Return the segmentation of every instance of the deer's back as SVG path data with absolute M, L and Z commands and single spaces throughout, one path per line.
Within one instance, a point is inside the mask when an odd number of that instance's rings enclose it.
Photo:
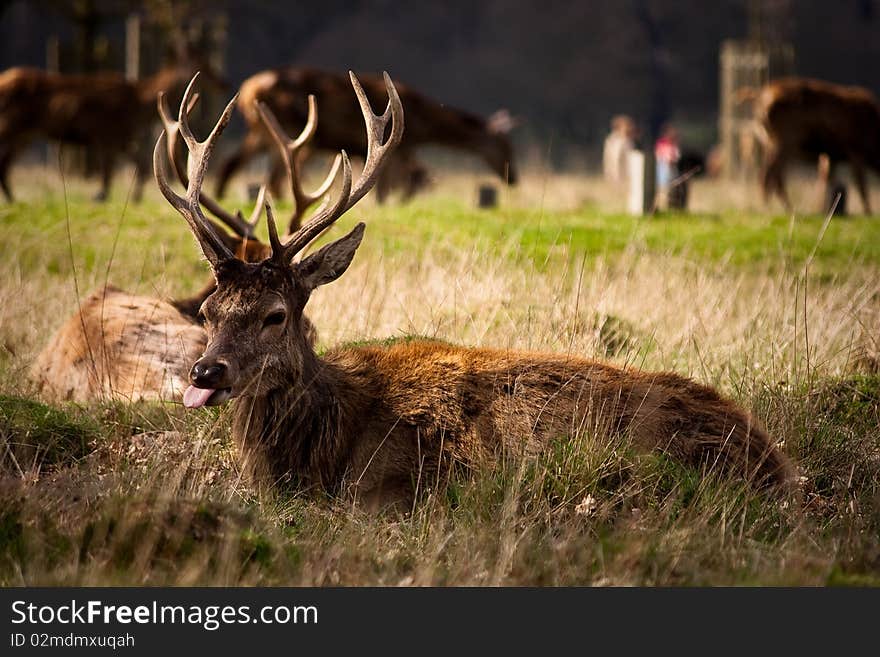
M 154 298 L 135 296 L 109 286 L 93 293 L 82 302 L 80 309 L 61 326 L 38 356 L 32 368 L 32 376 L 48 396 L 60 399 L 83 401 L 99 399 L 141 400 L 178 399 L 187 384 L 188 366 L 201 354 L 207 339 L 204 330 L 167 303 Z
M 136 88 L 117 73 L 85 75 L 52 74 L 38 69 L 16 68 L 0 74 L 0 110 L 4 124 L 18 133 L 34 132 L 46 137 L 70 143 L 88 144 L 99 143 L 123 143 L 131 138 L 137 125 L 144 120 L 144 107 L 139 101 Z
M 362 121 L 359 105 L 351 91 L 348 75 L 304 67 L 287 67 L 260 72 L 250 77 L 241 85 L 238 105 L 249 125 L 258 130 L 262 130 L 260 119 L 254 105 L 254 100 L 261 100 L 269 106 L 282 124 L 292 130 L 299 130 L 306 122 L 308 110 L 307 98 L 310 93 L 316 96 L 320 118 L 313 144 L 316 148 L 333 150 L 346 149 L 351 154 L 366 155 L 366 138 L 360 126 Z M 460 146 L 463 139 L 486 135 L 486 124 L 482 118 L 474 114 L 446 106 L 432 100 L 404 84 L 394 82 L 406 111 L 406 127 L 404 143 L 410 147 L 425 143 L 450 143 Z M 380 76 L 364 74 L 358 76 L 375 111 L 383 110 L 387 101 L 384 81 Z
M 766 128 L 771 137 L 783 147 L 810 156 L 826 153 L 834 159 L 845 159 L 853 154 L 865 150 L 866 143 L 872 149 L 874 143 L 880 141 L 880 108 L 875 97 L 867 89 L 832 84 L 824 81 L 800 78 L 786 78 L 767 85 L 759 96 L 756 115 Z
M 735 426 L 759 432 L 745 411 L 710 388 L 673 373 L 640 372 L 574 356 L 516 351 L 465 348 L 437 341 L 415 340 L 384 346 L 365 346 L 338 350 L 327 355 L 327 360 L 361 375 L 364 386 L 372 387 L 377 400 L 372 430 L 379 439 L 388 434 L 390 426 L 407 441 L 406 430 L 417 431 L 429 450 L 432 439 L 459 458 L 472 459 L 501 448 L 529 452 L 541 450 L 550 439 L 591 433 L 607 435 L 628 432 L 640 448 L 653 449 L 675 434 L 724 434 Z

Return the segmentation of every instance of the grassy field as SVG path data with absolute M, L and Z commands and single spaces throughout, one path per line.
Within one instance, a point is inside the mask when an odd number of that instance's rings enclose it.
M 130 291 L 169 298 L 193 292 L 209 275 L 182 220 L 151 190 L 143 204 L 128 205 L 122 178 L 110 203 L 95 206 L 88 199 L 95 185 L 73 180 L 64 191 L 57 178 L 36 169 L 17 175 L 22 201 L 0 207 L 0 232 L 5 254 L 0 266 L 0 584 L 585 585 L 880 584 L 880 379 L 876 373 L 880 316 L 880 222 L 870 217 L 781 216 L 760 212 L 750 189 L 700 181 L 693 188 L 693 213 L 637 220 L 623 215 L 614 191 L 575 176 L 531 175 L 517 192 L 503 192 L 500 210 L 473 210 L 474 179 L 444 179 L 434 192 L 406 206 L 376 206 L 370 199 L 344 219 L 335 235 L 358 219 L 368 222 L 366 238 L 348 274 L 314 295 L 308 311 L 319 331 L 319 345 L 411 334 L 434 336 L 464 344 L 566 351 L 647 369 L 673 370 L 716 386 L 752 410 L 800 466 L 804 492 L 802 500 L 775 500 L 731 482 L 707 478 L 660 456 L 639 456 L 622 445 L 587 437 L 553 445 L 536 461 L 499 463 L 494 470 L 463 474 L 441 490 L 427 491 L 407 516 L 369 516 L 339 500 L 313 500 L 289 492 L 259 497 L 241 476 L 229 437 L 229 408 L 185 413 L 179 404 L 50 404 L 40 398 L 27 378 L 31 361 L 52 333 L 76 308 L 77 298 L 108 281 Z

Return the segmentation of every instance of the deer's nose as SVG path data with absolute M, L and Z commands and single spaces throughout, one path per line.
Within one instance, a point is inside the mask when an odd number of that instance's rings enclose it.
M 195 363 L 190 372 L 190 377 L 194 386 L 201 388 L 217 388 L 225 376 L 227 371 L 227 365 L 221 361 L 205 362 L 200 360 Z

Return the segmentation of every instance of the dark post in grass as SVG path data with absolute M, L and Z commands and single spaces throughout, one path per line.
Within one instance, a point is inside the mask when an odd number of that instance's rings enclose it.
M 494 185 L 484 184 L 478 188 L 478 207 L 483 208 L 492 208 L 497 206 L 498 202 L 498 196 L 497 189 Z

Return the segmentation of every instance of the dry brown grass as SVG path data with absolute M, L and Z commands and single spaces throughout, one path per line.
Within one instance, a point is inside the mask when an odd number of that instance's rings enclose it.
M 650 369 L 671 369 L 719 387 L 755 411 L 800 464 L 806 481 L 802 502 L 776 500 L 655 457 L 636 457 L 623 444 L 586 436 L 559 443 L 537 460 L 503 462 L 493 471 L 458 473 L 448 485 L 426 491 L 408 516 L 366 516 L 342 500 L 314 500 L 288 495 L 260 498 L 242 481 L 228 437 L 228 410 L 183 414 L 181 407 L 98 403 L 83 408 L 66 406 L 49 423 L 46 406 L 20 406 L 35 394 L 23 376 L 35 354 L 77 303 L 60 204 L 50 242 L 34 245 L 39 234 L 7 222 L 0 237 L 13 247 L 0 265 L 0 396 L 0 450 L 0 582 L 7 584 L 248 584 L 363 585 L 775 584 L 880 583 L 880 379 L 857 373 L 863 347 L 876 333 L 880 281 L 876 263 L 862 262 L 827 279 L 780 259 L 746 266 L 685 253 L 658 253 L 636 240 L 619 253 L 587 257 L 562 242 L 548 261 L 534 261 L 514 242 L 462 244 L 437 224 L 418 253 L 385 247 L 382 214 L 396 211 L 368 205 L 359 215 L 371 225 L 365 244 L 345 278 L 315 294 L 308 311 L 320 332 L 320 345 L 408 334 L 434 336 L 458 343 L 578 353 Z M 183 227 L 152 199 L 124 224 L 111 268 L 111 281 L 139 292 L 182 293 L 200 284 L 204 270 L 191 261 L 193 250 Z M 90 229 L 85 217 L 94 211 L 73 186 L 71 222 L 80 295 L 104 281 L 116 225 Z M 503 203 L 539 204 L 550 223 L 554 212 L 581 208 L 595 200 L 590 185 L 572 177 L 535 178 Z M 135 239 L 168 234 L 169 243 L 144 255 Z M 25 196 L 43 194 L 39 179 Z

